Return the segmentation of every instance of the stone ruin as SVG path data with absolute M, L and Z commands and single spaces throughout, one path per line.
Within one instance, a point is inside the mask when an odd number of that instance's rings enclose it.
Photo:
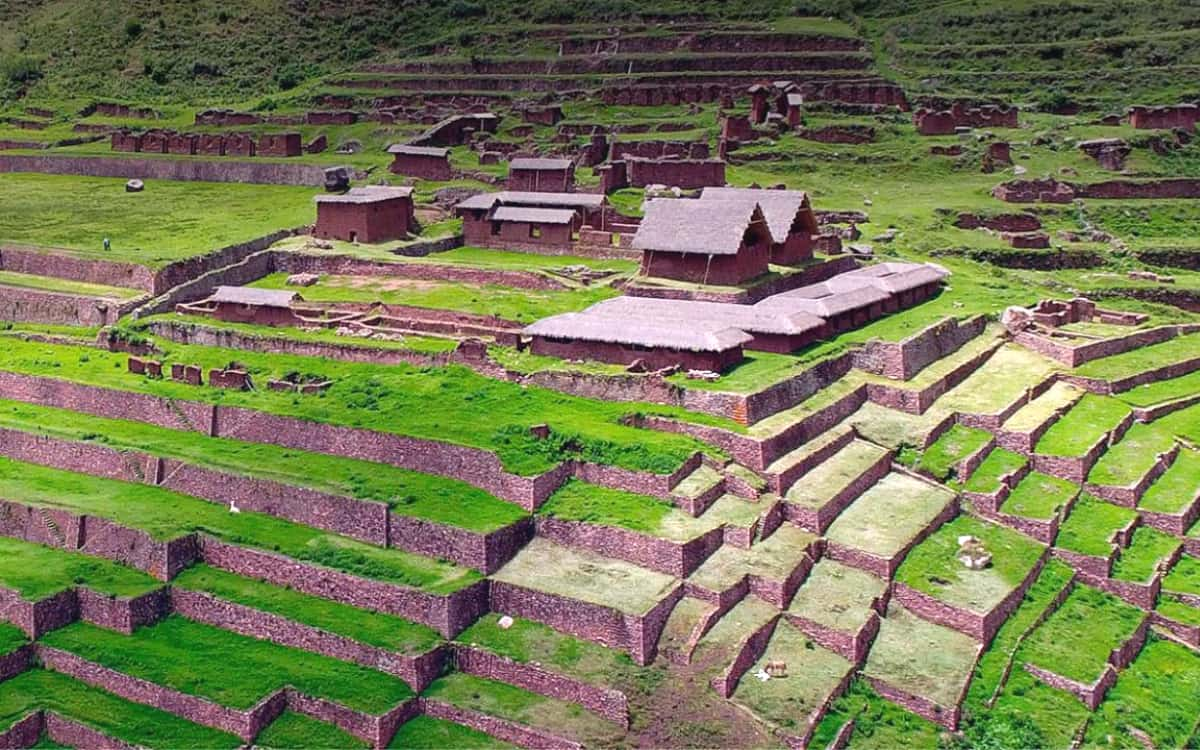
M 1019 111 L 1016 107 L 995 105 L 985 105 L 978 107 L 971 107 L 962 102 L 955 102 L 949 109 L 939 110 L 921 107 L 914 112 L 914 123 L 920 135 L 951 135 L 956 133 L 959 128 L 1018 128 L 1018 115 Z
M 1090 157 L 1096 160 L 1102 168 L 1112 171 L 1120 171 L 1124 168 L 1126 159 L 1131 151 L 1130 145 L 1122 139 L 1116 138 L 1101 138 L 1081 141 L 1077 144 L 1078 148 Z
M 980 539 L 970 535 L 958 536 L 959 549 L 956 555 L 957 560 L 965 567 L 970 570 L 976 571 L 985 569 L 991 564 L 993 557 Z

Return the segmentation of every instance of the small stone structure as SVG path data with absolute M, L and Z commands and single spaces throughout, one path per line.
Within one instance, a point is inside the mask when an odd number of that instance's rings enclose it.
M 354 188 L 343 194 L 329 194 L 316 196 L 317 210 L 317 221 L 312 233 L 316 238 L 373 243 L 402 239 L 414 228 L 415 222 L 412 188 L 371 186 Z
M 449 159 L 449 149 L 444 147 L 415 146 L 407 144 L 396 144 L 388 147 L 387 152 L 393 155 L 393 161 L 388 167 L 392 173 L 429 180 L 445 181 L 451 179 L 453 173 Z
M 748 201 L 657 199 L 645 203 L 645 215 L 633 239 L 632 248 L 642 251 L 641 274 L 702 284 L 734 286 L 767 272 L 771 252 L 772 236 L 761 207 Z
M 1120 138 L 1103 138 L 1081 141 L 1077 144 L 1078 148 L 1090 157 L 1094 159 L 1105 169 L 1113 171 L 1119 171 L 1124 169 L 1124 164 L 1131 151 L 1129 144 Z
M 1014 107 L 1006 107 L 994 105 L 986 105 L 979 107 L 971 107 L 961 102 L 956 102 L 948 110 L 935 110 L 927 108 L 920 108 L 914 112 L 914 123 L 920 135 L 952 135 L 960 128 L 1018 128 L 1018 109 Z
M 515 158 L 509 162 L 509 172 L 506 184 L 508 190 L 532 192 L 573 192 L 575 164 L 570 159 L 547 158 Z
M 1189 103 L 1177 105 L 1153 107 L 1149 106 L 1135 105 L 1128 110 L 1128 119 L 1131 126 L 1137 129 L 1168 129 L 1181 128 L 1187 130 L 1194 130 L 1197 120 L 1200 120 L 1200 108 L 1196 104 Z

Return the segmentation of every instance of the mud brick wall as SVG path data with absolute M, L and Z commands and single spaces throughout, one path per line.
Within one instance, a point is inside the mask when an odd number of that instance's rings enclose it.
M 121 316 L 136 306 L 138 301 L 121 302 L 104 298 L 26 288 L 0 286 L 0 319 L 15 321 L 60 325 L 101 326 L 113 324 Z
M 723 544 L 723 530 L 716 528 L 688 542 L 677 542 L 657 538 L 620 528 L 558 519 L 546 516 L 539 516 L 536 524 L 538 536 L 544 537 L 564 546 L 591 551 L 604 556 L 623 560 L 653 570 L 682 578 L 689 575 Z
M 153 274 L 147 267 L 137 264 L 79 258 L 68 255 L 51 253 L 36 249 L 2 244 L 0 248 L 0 270 L 50 277 L 103 285 L 135 289 L 150 292 L 154 291 Z
M 549 733 L 503 719 L 460 707 L 434 699 L 419 698 L 423 714 L 438 719 L 446 720 L 478 730 L 500 741 L 535 750 L 583 750 L 583 745 Z
M 245 635 L 351 662 L 396 676 L 404 680 L 416 691 L 422 691 L 440 673 L 444 656 L 440 648 L 421 655 L 411 656 L 375 647 L 276 615 L 227 601 L 205 593 L 176 588 L 171 589 L 170 600 L 173 610 L 186 618 Z
M 447 595 L 431 594 L 394 583 L 363 578 L 314 564 L 309 564 L 272 553 L 235 546 L 205 535 L 201 542 L 202 558 L 206 563 L 228 571 L 365 609 L 383 611 L 430 626 L 446 638 L 453 638 L 487 610 L 488 581 L 482 581 Z
M 986 316 L 978 316 L 961 322 L 954 318 L 947 318 L 899 342 L 869 341 L 860 349 L 854 352 L 853 361 L 855 368 L 894 379 L 909 380 L 930 364 L 956 351 L 969 341 L 983 333 L 987 324 Z
M 628 702 L 625 694 L 617 690 L 587 683 L 553 672 L 531 663 L 521 663 L 480 648 L 458 645 L 453 645 L 454 663 L 459 671 L 488 679 L 497 680 L 552 698 L 577 704 L 625 728 L 629 726 Z
M 44 720 L 42 711 L 35 711 L 18 720 L 4 731 L 0 732 L 0 748 L 30 748 L 37 744 L 41 737 L 44 726 Z M 100 745 L 71 745 L 75 747 L 103 747 Z
M 86 176 L 216 182 L 227 182 L 324 187 L 324 169 L 315 165 L 254 162 L 126 158 L 120 157 L 72 157 L 40 155 L 0 154 L 0 172 L 35 172 L 51 174 L 70 174 Z

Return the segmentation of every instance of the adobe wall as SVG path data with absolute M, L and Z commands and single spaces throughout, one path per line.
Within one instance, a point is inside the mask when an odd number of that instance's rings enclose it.
M 33 172 L 49 174 L 68 174 L 84 176 L 191 181 L 250 183 L 321 187 L 325 184 L 324 169 L 314 165 L 262 162 L 210 161 L 195 159 L 142 158 L 109 156 L 98 157 L 0 154 L 0 172 Z
M 402 678 L 417 692 L 424 690 L 441 672 L 445 654 L 441 646 L 415 657 L 372 646 L 277 615 L 231 602 L 205 593 L 174 587 L 170 594 L 171 606 L 175 612 L 189 619 L 251 637 L 267 639 L 275 643 L 354 663 Z
M 627 729 L 629 725 L 629 714 L 627 697 L 620 691 L 591 684 L 548 670 L 535 663 L 520 663 L 481 648 L 456 644 L 451 646 L 455 665 L 458 671 L 488 679 L 504 682 L 538 694 L 559 700 L 577 704 Z
M 422 713 L 427 716 L 456 723 L 482 732 L 499 741 L 534 750 L 583 750 L 582 744 L 537 729 L 431 698 L 418 698 Z
M 623 560 L 656 571 L 683 578 L 695 571 L 723 543 L 723 530 L 717 527 L 688 542 L 677 542 L 658 538 L 616 527 L 559 519 L 548 516 L 539 516 L 536 521 L 537 535 L 568 547 L 587 550 L 604 556 Z
M 487 610 L 488 581 L 481 581 L 447 595 L 431 594 L 399 584 L 364 578 L 314 564 L 309 564 L 276 554 L 229 544 L 205 535 L 201 541 L 202 560 L 206 563 L 240 575 L 265 581 L 368 610 L 382 611 L 424 624 L 436 630 L 445 638 L 454 638 Z
M 36 248 L 4 244 L 0 246 L 0 270 L 124 288 L 136 289 L 148 292 L 154 291 L 154 274 L 147 267 L 137 264 L 74 257 L 68 250 L 61 254 Z

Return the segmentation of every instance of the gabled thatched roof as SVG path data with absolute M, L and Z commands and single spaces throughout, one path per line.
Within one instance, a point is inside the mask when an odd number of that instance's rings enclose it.
M 392 144 L 387 149 L 388 153 L 405 155 L 422 156 L 440 158 L 444 158 L 448 156 L 450 152 L 449 148 L 439 147 L 416 146 L 407 144 Z
M 818 329 L 825 324 L 822 318 L 800 310 L 768 309 L 754 306 L 714 302 L 664 299 L 645 297 L 623 296 L 601 302 L 587 309 L 587 314 L 634 320 L 661 322 L 669 321 L 682 326 L 697 324 L 732 327 L 754 334 L 797 335 Z
M 712 255 L 735 255 L 741 247 L 745 232 L 755 221 L 763 221 L 761 209 L 745 201 L 701 201 L 686 199 L 657 199 L 646 202 L 644 209 L 645 214 L 632 241 L 632 247 L 637 250 Z
M 219 286 L 214 293 L 210 296 L 209 301 L 219 303 L 250 305 L 254 306 L 288 308 L 296 301 L 302 301 L 302 297 L 296 291 L 286 290 L 262 289 L 258 288 L 234 286 Z
M 750 335 L 738 329 L 716 325 L 681 325 L 648 321 L 619 319 L 585 313 L 565 313 L 541 320 L 523 329 L 525 335 L 577 340 L 702 352 L 721 352 L 743 345 L 752 339 Z
M 481 193 L 466 199 L 456 205 L 456 210 L 488 210 L 497 204 L 508 206 L 527 206 L 553 208 L 588 209 L 599 209 L 604 205 L 605 196 L 599 194 L 539 192 L 533 191 L 501 191 L 490 193 Z
M 378 202 L 400 198 L 406 198 L 411 197 L 414 188 L 408 187 L 374 186 L 366 186 L 362 187 L 356 187 L 343 194 L 327 194 L 317 195 L 314 200 L 318 203 L 349 203 L 362 204 Z
M 574 210 L 568 209 L 540 208 L 516 206 L 498 206 L 491 215 L 491 220 L 500 221 L 545 224 L 571 224 L 577 215 Z
M 569 169 L 573 166 L 573 162 L 569 159 L 559 158 L 544 158 L 525 157 L 512 159 L 509 163 L 509 170 L 539 170 L 560 171 Z
M 702 189 L 700 200 L 704 201 L 719 200 L 725 201 L 738 200 L 757 203 L 762 211 L 770 230 L 773 242 L 782 243 L 786 241 L 797 218 L 804 213 L 813 214 L 807 192 L 792 190 L 777 190 L 746 188 L 707 187 Z M 808 223 L 813 231 L 817 229 L 815 214 Z

